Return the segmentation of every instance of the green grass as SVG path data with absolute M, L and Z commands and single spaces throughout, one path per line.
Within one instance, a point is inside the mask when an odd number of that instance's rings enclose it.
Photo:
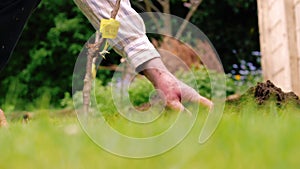
M 233 103 L 227 104 L 222 120 L 213 136 L 203 145 L 198 144 L 198 139 L 200 131 L 207 114 L 202 109 L 199 113 L 197 120 L 190 133 L 180 144 L 171 150 L 158 156 L 142 159 L 132 159 L 120 157 L 109 153 L 100 148 L 84 133 L 79 124 L 76 117 L 72 116 L 66 117 L 50 117 L 46 115 L 39 115 L 27 124 L 16 121 L 11 123 L 8 129 L 0 128 L 0 169 L 37 169 L 41 168 L 46 169 L 92 169 L 96 168 L 107 169 L 136 168 L 151 169 L 155 168 L 162 169 L 196 169 L 203 168 L 208 169 L 225 168 L 248 168 L 268 168 L 272 169 L 291 168 L 300 168 L 300 162 L 299 158 L 300 152 L 300 147 L 299 143 L 300 137 L 300 109 L 293 104 L 288 104 L 281 108 L 276 107 L 271 101 L 262 106 L 258 106 L 251 101 L 247 102 L 243 101 L 239 103 Z M 122 120 L 119 116 L 113 115 L 108 117 L 108 121 L 116 128 L 122 130 L 123 127 L 128 126 L 126 121 Z M 161 123 L 165 121 L 168 125 L 177 113 L 171 113 L 162 117 L 157 125 L 161 127 Z M 148 133 L 159 131 L 154 127 L 146 127 L 142 129 L 150 132 Z M 130 130 L 127 134 L 141 133 L 138 127 L 134 129 Z

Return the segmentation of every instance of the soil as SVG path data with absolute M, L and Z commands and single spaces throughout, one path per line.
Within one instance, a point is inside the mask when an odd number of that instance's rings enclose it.
M 253 94 L 257 101 L 260 105 L 274 96 L 276 100 L 276 104 L 279 106 L 286 102 L 294 101 L 299 104 L 300 104 L 300 101 L 298 96 L 293 92 L 283 92 L 281 88 L 277 87 L 269 80 L 265 82 L 267 83 L 256 83 L 258 84 L 254 87 L 250 88 L 250 92 L 251 90 Z

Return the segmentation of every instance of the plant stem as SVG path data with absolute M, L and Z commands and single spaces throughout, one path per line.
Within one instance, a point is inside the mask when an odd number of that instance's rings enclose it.
M 92 84 L 93 79 L 92 76 L 92 68 L 93 60 L 95 57 L 99 57 L 99 49 L 102 44 L 106 39 L 102 38 L 100 38 L 100 33 L 98 30 L 96 33 L 95 42 L 92 44 L 87 44 L 88 52 L 86 67 L 86 72 L 84 80 L 83 95 L 83 110 L 85 115 L 87 115 L 89 111 L 90 101 L 92 99 L 90 99 Z M 118 11 L 120 7 L 120 1 L 122 0 L 117 0 L 117 1 L 111 13 L 111 18 L 115 19 L 117 15 Z

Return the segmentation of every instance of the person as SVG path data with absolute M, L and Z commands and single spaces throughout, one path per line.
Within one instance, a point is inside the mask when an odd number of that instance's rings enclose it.
M 23 30 L 24 26 L 28 19 L 30 15 L 38 5 L 40 2 L 40 0 L 1 0 L 0 3 L 0 25 L 1 23 L 0 30 L 0 71 L 4 68 L 8 61 L 18 41 Z M 4 114 L 2 110 L 0 108 L 0 127 L 5 126 L 7 126 L 7 122 Z
M 168 70 L 162 61 L 158 52 L 150 42 L 146 35 L 144 22 L 137 12 L 132 8 L 129 0 L 121 0 L 120 7 L 116 19 L 120 22 L 120 26 L 117 37 L 108 42 L 113 46 L 115 50 L 127 56 L 129 62 L 138 72 L 142 72 L 154 86 L 157 89 L 161 91 L 164 96 L 167 106 L 174 109 L 183 110 L 184 108 L 181 102 L 187 101 L 197 102 L 212 108 L 213 103 L 208 99 L 200 95 L 192 88 L 179 80 L 173 75 Z M 111 12 L 117 0 L 74 0 L 74 1 L 96 30 L 99 29 L 101 20 L 110 18 Z
M 145 33 L 144 23 L 136 11 L 132 8 L 129 0 L 122 0 L 117 16 L 117 18 L 124 18 L 127 16 L 134 16 L 129 20 L 121 20 L 121 25 L 116 39 L 112 39 L 110 43 L 114 44 L 114 49 L 126 55 L 131 65 L 135 67 L 137 71 L 141 71 L 151 82 L 155 87 L 163 93 L 168 107 L 180 110 L 185 109 L 181 103 L 183 100 L 195 102 L 211 107 L 213 105 L 210 100 L 198 94 L 194 89 L 180 81 L 168 71 L 162 61 L 158 52 L 150 42 Z M 2 26 L 0 28 L 0 51 L 1 57 L 0 70 L 5 66 L 18 40 L 26 22 L 31 13 L 40 2 L 40 0 L 2 0 L 0 3 L 0 22 Z M 86 16 L 95 28 L 96 30 L 98 29 L 102 18 L 110 18 L 110 14 L 115 1 L 109 0 L 74 0 L 77 5 Z
M 40 0 L 1 0 L 0 3 L 0 25 L 1 23 L 0 30 L 0 71 L 4 68 L 8 61 L 18 41 L 23 30 L 24 26 L 28 19 L 28 18 L 40 2 Z

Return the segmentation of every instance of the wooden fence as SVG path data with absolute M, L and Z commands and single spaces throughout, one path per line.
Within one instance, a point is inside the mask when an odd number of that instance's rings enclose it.
M 300 96 L 300 0 L 257 0 L 258 6 L 259 23 L 260 35 L 260 41 L 262 56 L 262 61 L 263 75 L 265 80 L 269 79 L 274 82 L 277 86 L 281 87 L 285 91 L 293 91 Z

